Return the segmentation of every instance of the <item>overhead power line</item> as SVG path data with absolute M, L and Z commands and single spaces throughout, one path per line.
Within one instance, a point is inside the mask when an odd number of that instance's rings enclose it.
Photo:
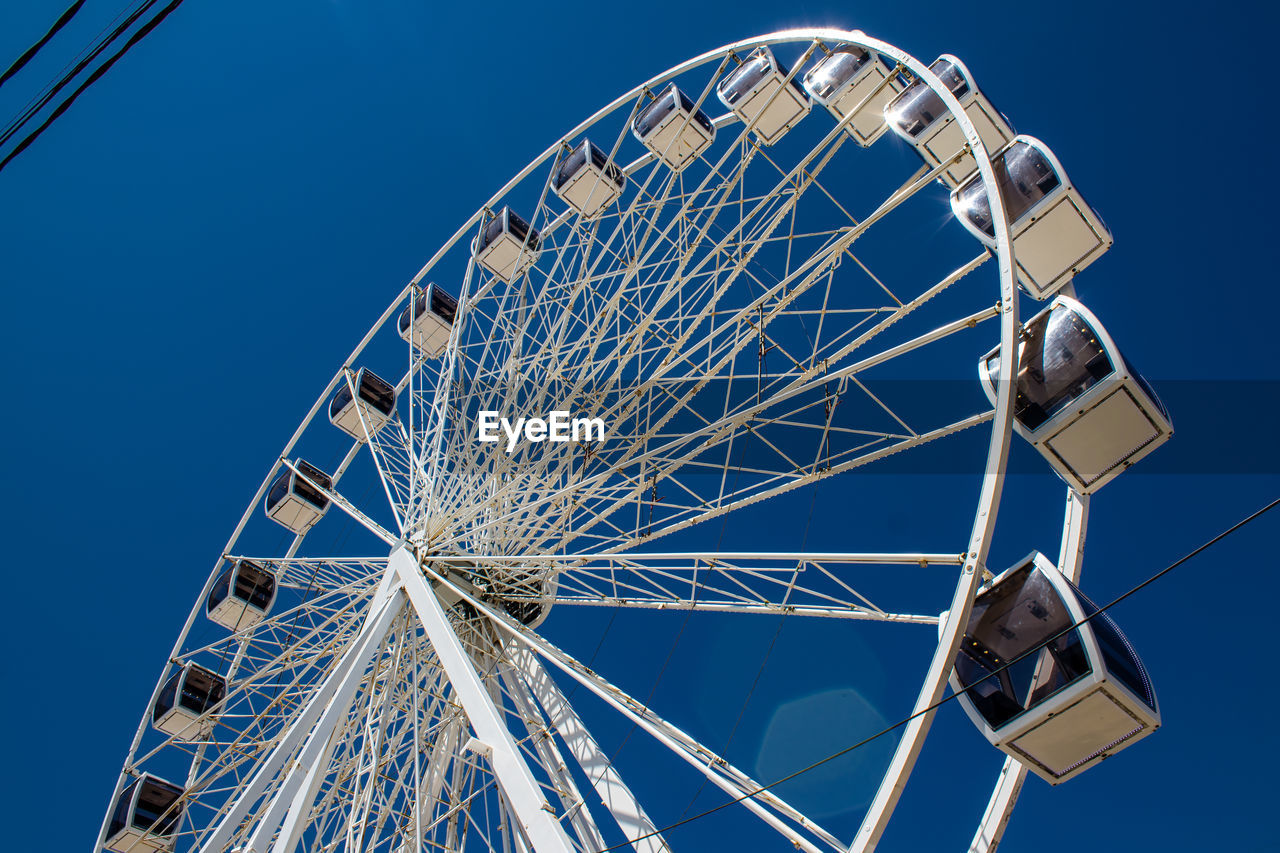
M 172 0 L 169 4 L 134 33 L 121 48 L 103 62 L 67 98 L 63 100 L 37 128 L 22 139 L 7 156 L 0 160 L 0 171 L 28 147 L 62 115 L 66 112 L 79 96 L 98 80 L 135 45 L 148 35 L 185 0 Z M 87 66 L 113 41 L 129 28 L 139 17 L 156 4 L 157 0 L 149 0 L 112 31 L 111 35 L 82 60 L 43 97 L 31 107 L 0 136 L 0 146 L 7 142 Z
M 16 74 L 69 22 L 84 4 L 86 0 L 76 0 L 73 4 L 65 10 L 45 34 L 18 57 L 0 77 L 0 87 Z
M 676 821 L 652 832 L 629 841 L 604 848 L 597 853 L 604 853 L 632 845 L 636 842 L 665 833 L 671 830 L 713 814 L 787 782 L 858 749 L 900 728 L 916 718 L 932 712 L 958 697 L 961 693 L 952 693 L 927 707 L 859 741 L 794 772 L 702 812 Z M 1128 598 L 1276 507 L 1280 505 L 1280 497 L 1233 525 L 1171 564 L 1125 592 L 1083 619 L 1072 624 L 974 682 L 970 687 L 996 676 L 1066 635 Z
M 11 120 L 0 135 L 0 145 L 4 144 L 12 137 L 76 77 L 89 66 L 105 50 L 159 0 L 146 0 L 115 26 L 105 38 L 100 35 L 98 42 L 67 71 L 62 74 L 40 97 L 36 99 Z

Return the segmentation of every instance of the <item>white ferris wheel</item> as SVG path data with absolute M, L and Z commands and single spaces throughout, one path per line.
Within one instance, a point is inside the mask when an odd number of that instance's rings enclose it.
M 1076 590 L 1091 493 L 1171 436 L 1169 416 L 1090 311 L 1073 298 L 1072 279 L 1110 247 L 1111 235 L 1044 142 L 1015 133 L 955 56 L 926 64 L 861 32 L 804 28 L 741 41 L 688 60 L 622 95 L 569 132 L 512 179 L 429 258 L 334 374 L 246 508 L 175 643 L 127 755 L 95 848 L 119 851 L 662 851 L 681 848 L 667 815 L 596 740 L 577 706 L 589 696 L 760 826 L 759 849 L 874 850 L 908 781 L 949 681 L 975 725 L 1006 755 L 970 849 L 995 850 L 1028 770 L 1055 784 L 1087 770 L 1159 727 L 1158 707 L 1140 660 L 1112 623 Z M 907 675 L 919 693 L 856 837 L 840 839 L 768 786 L 588 665 L 588 650 L 550 641 L 545 631 L 591 607 L 897 623 L 937 642 L 927 666 Z M 973 508 L 967 539 L 900 550 L 858 550 L 877 540 L 850 524 L 844 550 L 735 548 L 736 521 L 765 507 L 782 519 L 821 481 L 851 503 L 869 500 L 858 473 L 979 434 L 978 476 L 955 479 L 955 504 Z M 1035 554 L 1009 569 L 987 566 L 1010 445 L 1025 439 L 1068 484 L 1058 559 Z M 902 379 L 960 359 L 974 394 L 913 401 Z M 478 441 L 479 419 L 543 416 L 567 413 L 510 440 Z M 938 201 L 947 197 L 963 231 L 938 244 Z M 905 143 L 923 163 L 900 172 L 878 153 Z M 924 573 L 947 577 L 944 597 L 925 594 Z M 560 426 L 570 441 L 539 440 Z

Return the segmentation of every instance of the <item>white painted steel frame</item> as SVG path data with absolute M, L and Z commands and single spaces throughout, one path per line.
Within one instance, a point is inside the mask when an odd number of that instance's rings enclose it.
M 983 318 L 998 315 L 1001 320 L 1001 387 L 1007 390 L 997 402 L 994 413 L 974 420 L 974 424 L 993 422 L 985 474 L 969 545 L 960 559 L 935 555 L 863 555 L 894 558 L 865 562 L 921 562 L 961 564 L 959 580 L 937 650 L 922 687 L 916 708 L 926 707 L 940 694 L 979 580 L 995 519 L 1010 432 L 1012 380 L 1003 374 L 1012 371 L 1017 312 L 1014 290 L 1013 266 L 1009 248 L 1008 224 L 998 192 L 990 192 L 995 185 L 989 159 L 975 130 L 950 93 L 922 64 L 887 44 L 855 32 L 824 29 L 789 30 L 757 39 L 746 40 L 702 55 L 669 71 L 645 85 L 656 86 L 700 65 L 723 58 L 731 52 L 751 49 L 756 46 L 791 41 L 825 40 L 850 42 L 889 57 L 928 83 L 951 109 L 966 136 L 978 162 L 979 171 L 991 197 L 992 211 L 996 226 L 1001 296 L 998 307 L 958 322 L 954 328 L 966 327 Z M 400 593 L 381 590 L 378 599 L 380 610 L 371 605 L 366 623 L 369 633 L 361 632 L 341 667 L 333 672 L 323 688 L 312 694 L 304 716 L 295 720 L 288 736 L 277 745 L 273 759 L 260 765 L 249 786 L 243 791 L 218 831 L 205 842 L 202 849 L 219 849 L 218 842 L 227 838 L 254 799 L 264 791 L 269 774 L 281 772 L 284 760 L 302 743 L 308 727 L 299 727 L 304 720 L 320 720 L 326 725 L 336 718 L 341 699 L 358 681 L 356 663 L 377 646 L 372 634 L 392 618 L 393 605 Z M 229 554 L 281 466 L 293 467 L 289 459 L 296 444 L 339 382 L 350 382 L 351 370 L 375 334 L 396 314 L 406 295 L 411 295 L 434 265 L 482 220 L 486 210 L 496 206 L 507 192 L 521 182 L 558 150 L 563 141 L 558 142 L 518 174 L 447 241 L 391 304 L 335 374 L 267 474 L 228 542 L 225 552 Z M 903 738 L 890 769 L 854 845 L 856 849 L 867 850 L 874 848 L 886 824 L 927 733 L 932 714 L 925 713 L 913 720 Z M 450 674 L 484 692 L 484 688 L 467 677 L 468 672 L 474 675 L 466 650 L 448 625 L 438 601 L 426 586 L 414 560 L 411 572 L 403 549 L 391 561 L 397 565 L 395 574 L 403 581 L 426 628 L 437 648 L 451 648 Z M 515 762 L 499 773 L 507 799 L 518 814 L 538 849 L 568 849 L 568 840 L 557 822 L 531 813 L 531 809 L 546 814 L 537 803 L 542 798 L 536 783 L 526 775 L 524 787 L 520 785 L 522 760 L 513 744 L 507 743 L 503 754 Z M 520 672 L 544 708 L 550 703 L 560 710 L 550 712 L 561 721 L 556 727 L 563 735 L 565 730 L 582 732 L 566 740 L 577 760 L 586 767 L 600 760 L 599 751 L 565 701 L 529 656 L 535 665 Z M 639 804 L 611 768 L 604 767 L 597 776 L 589 776 L 615 815 L 623 814 L 624 830 L 630 839 L 646 836 L 654 841 L 643 849 L 666 850 L 665 844 L 653 829 Z M 309 800 L 317 778 L 316 774 L 306 777 L 296 768 L 286 775 L 259 830 L 263 842 L 275 831 L 267 826 L 278 817 L 287 821 L 288 837 L 294 837 L 299 809 L 290 807 Z M 397 390 L 407 384 L 411 401 L 407 437 L 410 452 L 409 481 L 427 478 L 429 466 L 438 462 L 440 445 L 424 446 L 420 455 L 413 447 L 415 428 L 413 417 L 414 376 L 420 372 L 411 351 L 410 368 Z M 401 539 L 387 531 L 336 493 L 337 483 L 359 449 L 361 442 L 356 442 L 334 474 L 331 497 L 347 514 L 388 544 L 398 543 Z M 856 236 L 934 178 L 947 163 L 904 184 L 903 192 L 891 197 L 853 232 L 853 238 L 836 249 L 840 255 Z M 687 754 L 688 744 L 667 724 L 659 725 L 651 715 L 639 714 L 614 697 L 611 703 L 680 754 Z M 216 564 L 175 644 L 171 658 L 177 659 L 222 563 L 221 558 Z M 503 731 L 490 730 L 487 735 L 501 744 L 510 737 L 493 707 L 483 696 L 474 695 L 469 703 L 468 712 L 474 711 L 484 718 L 485 704 L 495 713 L 490 721 Z M 598 112 L 563 138 L 572 139 L 598 120 L 635 99 L 643 87 L 638 87 Z M 321 737 L 322 728 L 315 728 L 302 747 L 310 755 L 325 755 L 332 744 L 327 734 Z M 710 779 L 732 796 L 744 790 L 744 777 L 731 781 L 718 774 L 709 774 Z M 841 371 L 839 377 L 846 378 L 871 365 L 892 357 L 891 351 L 887 351 Z M 787 812 L 789 808 L 765 791 L 746 801 L 747 807 L 758 812 L 767 811 L 755 802 L 757 798 Z M 456 354 L 456 343 L 461 323 L 455 323 L 445 368 L 450 370 Z M 919 340 L 911 346 L 919 346 L 945 336 L 949 331 L 941 329 Z M 789 830 L 785 833 L 804 849 L 817 849 L 806 839 Z M 299 535 L 288 549 L 285 559 L 292 558 L 302 540 Z M 144 730 L 141 726 L 128 753 L 133 757 Z M 554 659 L 555 663 L 568 673 L 573 668 L 562 659 Z M 814 832 L 802 815 L 795 813 L 799 824 Z M 513 801 L 509 785 L 519 790 L 518 803 Z M 378 473 L 386 487 L 385 471 L 379 462 Z M 470 305 L 460 299 L 459 312 L 465 311 Z M 955 279 L 969 271 L 971 267 L 956 271 Z M 844 128 L 838 124 L 832 134 L 842 134 Z M 126 772 L 117 785 L 117 794 L 127 776 Z M 761 814 L 767 823 L 777 820 L 766 814 Z M 376 437 L 368 436 L 368 444 L 373 448 Z M 418 494 L 418 489 L 411 484 L 411 494 Z M 880 458 L 875 452 L 864 459 Z M 804 64 L 796 63 L 792 75 Z M 829 381 L 838 374 L 833 373 L 824 378 Z M 851 352 L 856 343 L 851 343 L 846 351 Z M 466 281 L 472 280 L 470 266 Z M 974 266 L 986 259 L 980 256 Z M 696 101 L 701 104 L 707 93 Z M 815 369 L 811 376 L 822 375 Z M 429 778 L 435 771 L 428 767 Z M 815 387 L 816 378 L 807 387 Z M 815 477 L 802 482 L 814 482 Z
M 552 810 L 525 762 L 501 715 L 476 671 L 469 654 L 450 625 L 443 606 L 427 584 L 417 560 L 405 546 L 392 553 L 390 563 L 414 607 L 422 624 L 477 737 L 485 747 L 495 775 L 531 843 L 538 853 L 571 853 L 573 846 L 561 826 L 552 816 Z
M 233 834 L 242 822 L 253 814 L 252 810 L 276 774 L 284 774 L 281 783 L 269 806 L 258 818 L 258 827 L 250 841 L 250 849 L 256 852 L 273 836 L 296 792 L 303 785 L 306 769 L 317 762 L 337 724 L 339 716 L 345 713 L 368 664 L 372 659 L 392 621 L 404 603 L 404 593 L 389 582 L 392 576 L 388 572 L 370 604 L 367 618 L 339 666 L 310 697 L 305 708 L 273 751 L 270 759 L 262 763 L 221 820 L 219 825 L 201 847 L 201 853 L 220 853 L 229 846 Z
M 504 615 L 497 612 L 426 565 L 423 570 L 441 585 L 451 588 L 454 594 L 491 620 L 494 625 L 538 654 L 618 711 L 672 752 L 703 774 L 705 778 L 756 815 L 795 846 L 810 853 L 818 853 L 823 849 L 787 822 L 791 821 L 833 849 L 843 849 L 843 843 L 762 785 L 677 727 L 662 719 L 649 708 L 591 671 L 566 653 Z
M 638 853 L 670 853 L 669 847 L 641 805 L 575 712 L 564 695 L 546 673 L 535 655 L 526 649 L 515 654 L 520 674 L 540 705 L 546 710 L 553 726 L 562 736 L 571 752 L 608 810 L 613 815 L 624 835 Z

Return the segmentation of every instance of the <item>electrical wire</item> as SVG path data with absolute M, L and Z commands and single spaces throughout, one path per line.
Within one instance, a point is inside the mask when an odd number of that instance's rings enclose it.
M 739 803 L 800 776 L 872 742 L 898 729 L 915 719 L 930 713 L 959 697 L 961 693 L 952 693 L 927 707 L 893 724 L 870 736 L 796 771 L 705 811 L 679 820 L 647 834 L 597 851 L 601 853 L 632 846 L 636 842 L 665 833 L 671 830 L 718 812 L 731 805 Z M 1280 505 L 1279 497 L 1119 596 L 1078 622 L 1072 624 L 974 682 L 969 688 L 996 676 L 1055 641 L 1065 636 L 1156 581 L 1258 518 Z
M 6 125 L 6 131 L 21 116 L 33 108 L 34 104 L 54 87 L 63 76 L 67 74 L 74 64 L 85 58 L 91 50 L 95 49 L 111 30 L 129 13 L 131 8 L 135 8 L 139 4 L 130 2 L 130 6 L 123 9 L 111 20 L 104 25 L 85 47 L 67 61 L 59 71 L 24 104 L 17 116 Z
M 63 12 L 48 31 L 42 37 L 19 56 L 0 77 L 0 87 L 19 72 L 77 13 L 84 4 L 86 0 L 75 0 L 75 2 Z
M 74 92 L 58 105 L 46 120 L 35 130 L 26 136 L 0 163 L 0 171 L 27 148 L 67 110 L 84 91 L 100 78 L 135 45 L 149 34 L 185 0 L 172 0 L 161 11 L 135 32 L 118 51 L 99 66 Z M 115 31 L 109 40 L 82 62 L 40 101 L 39 105 L 0 139 L 0 144 L 6 141 L 40 109 L 94 57 L 144 11 L 152 7 L 157 0 L 148 0 L 148 2 Z
M 31 103 L 12 120 L 8 124 L 0 135 L 0 144 L 4 144 L 11 138 L 77 76 L 91 64 L 107 47 L 124 33 L 147 11 L 159 0 L 146 0 L 137 7 L 104 38 L 99 34 L 98 41 L 85 56 L 83 50 L 81 58 L 38 98 Z

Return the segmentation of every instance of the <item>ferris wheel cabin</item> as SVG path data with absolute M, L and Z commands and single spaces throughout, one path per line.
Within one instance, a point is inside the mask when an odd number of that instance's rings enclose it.
M 164 685 L 152 709 L 152 726 L 158 730 L 182 740 L 194 740 L 206 736 L 216 722 L 216 715 L 204 716 L 226 698 L 227 682 L 223 677 L 210 670 L 189 661 L 174 673 Z
M 709 117 L 700 109 L 695 108 L 695 103 L 673 83 L 663 93 L 637 113 L 632 123 L 632 131 L 637 140 L 672 170 L 678 172 L 703 153 L 714 141 L 716 131 Z
M 445 351 L 457 311 L 457 302 L 454 297 L 433 283 L 429 283 L 426 289 L 420 292 L 400 314 L 397 323 L 399 336 L 409 342 L 412 319 L 412 344 L 429 357 L 439 357 Z
M 264 502 L 264 508 L 269 518 L 297 534 L 305 534 L 327 511 L 330 501 L 320 489 L 327 490 L 332 486 L 332 480 L 328 475 L 303 460 L 298 460 L 296 472 L 286 466 L 284 470 L 272 485 Z
M 620 197 L 626 182 L 623 172 L 601 149 L 584 139 L 561 163 L 554 177 L 552 186 L 557 195 L 584 218 L 591 219 L 615 202 Z
M 182 788 L 150 774 L 143 774 L 122 790 L 115 804 L 104 845 L 107 849 L 121 853 L 161 853 L 172 848 L 176 829 L 182 813 L 181 799 L 184 793 Z
M 760 142 L 766 145 L 772 145 L 809 113 L 811 103 L 808 96 L 795 78 L 788 80 L 788 69 L 776 60 L 769 48 L 762 46 L 754 51 L 744 63 L 720 81 L 717 87 L 717 94 L 722 103 L 750 128 Z
M 206 601 L 206 616 L 215 623 L 232 631 L 242 630 L 258 623 L 269 613 L 277 593 L 277 582 L 275 574 L 251 560 L 241 559 L 227 566 L 216 579 Z
M 1171 418 L 1150 386 L 1129 364 L 1095 316 L 1073 298 L 1060 296 L 1023 326 L 1020 337 L 1014 418 L 1014 429 L 1032 444 L 1077 493 L 1088 494 L 1098 489 L 1172 437 Z M 982 358 L 978 368 L 989 400 L 996 402 L 995 383 L 999 369 L 998 347 Z
M 949 187 L 954 188 L 976 173 L 977 166 L 972 154 L 965 152 L 967 142 L 961 129 L 938 95 L 921 80 L 917 79 L 910 84 L 885 107 L 885 115 L 892 130 L 912 146 L 929 167 L 936 167 L 960 157 L 956 162 L 941 173 L 940 180 Z M 1002 149 L 1015 135 L 1006 119 L 976 87 L 968 70 L 958 58 L 944 53 L 929 68 L 954 95 L 975 127 L 989 153 Z
M 496 277 L 508 283 L 518 278 L 535 264 L 540 254 L 539 232 L 508 207 L 504 207 L 487 222 L 480 236 L 474 244 L 473 254 L 477 262 Z
M 331 423 L 356 440 L 362 442 L 366 440 L 366 426 L 370 435 L 376 433 L 390 421 L 396 402 L 396 392 L 393 386 L 366 368 L 362 368 L 348 381 L 345 377 L 331 401 L 329 408 L 329 418 Z M 352 386 L 357 391 L 353 399 Z
M 1042 141 L 1020 134 L 1000 154 L 993 156 L 994 171 L 1009 218 L 1020 284 L 1034 298 L 1044 300 L 1071 281 L 1074 275 L 1088 266 L 1109 249 L 1114 240 L 1098 214 L 1090 207 L 1070 181 L 1060 163 Z M 979 176 L 975 175 L 951 193 L 951 208 L 967 230 L 989 247 L 995 248 L 995 233 L 988 197 Z
M 877 54 L 854 45 L 843 44 L 838 46 L 805 74 L 803 87 L 813 100 L 823 106 L 839 121 L 846 121 L 846 132 L 862 147 L 869 147 L 888 129 L 884 113 L 886 105 L 907 85 L 894 67 Z
M 1036 552 L 996 578 L 976 598 L 950 680 L 965 711 L 989 741 L 1053 785 L 1070 779 L 1154 732 L 1161 725 L 1156 698 L 1142 661 L 1107 613 L 1101 612 L 1044 556 Z

